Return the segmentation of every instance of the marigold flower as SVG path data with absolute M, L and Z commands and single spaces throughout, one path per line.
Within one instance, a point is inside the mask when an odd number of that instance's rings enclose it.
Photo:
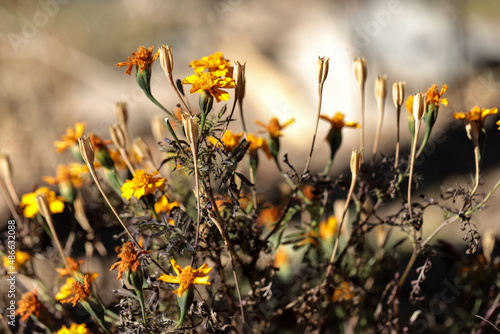
M 280 268 L 283 266 L 288 264 L 289 262 L 289 258 L 288 253 L 285 247 L 281 246 L 280 245 L 276 251 L 273 263 L 273 266 L 276 268 Z
M 92 274 L 86 274 L 83 278 L 83 283 L 76 281 L 71 277 L 66 280 L 66 283 L 56 295 L 56 299 L 61 301 L 61 303 L 73 303 L 73 308 L 78 301 L 85 301 L 90 297 L 91 293 L 91 284 L 98 276 L 97 272 Z
M 116 67 L 122 67 L 127 66 L 126 74 L 130 75 L 132 70 L 133 66 L 136 65 L 138 70 L 141 73 L 157 59 L 159 55 L 159 49 L 153 56 L 153 50 L 154 46 L 151 46 L 148 50 L 144 46 L 140 46 L 136 52 L 132 52 L 132 57 L 128 56 L 128 61 L 116 63 Z
M 154 193 L 157 188 L 161 191 L 165 188 L 167 179 L 163 178 L 154 177 L 154 175 L 158 174 L 158 170 L 151 174 L 144 171 L 140 169 L 136 169 L 132 180 L 127 180 L 121 188 L 122 196 L 128 200 L 133 196 L 138 199 L 145 195 Z
M 320 115 L 320 118 L 330 122 L 331 127 L 336 130 L 341 130 L 344 126 L 348 127 L 359 128 L 362 126 L 359 123 L 355 122 L 345 122 L 344 119 L 345 115 L 344 114 L 340 112 L 336 112 L 334 116 L 330 117 L 329 117 L 325 115 Z M 328 140 L 328 137 L 325 139 Z
M 146 251 L 142 250 L 137 252 L 131 242 L 127 242 L 120 250 L 122 251 L 116 256 L 122 259 L 111 266 L 110 271 L 114 270 L 118 265 L 119 271 L 117 278 L 119 280 L 127 269 L 131 269 L 135 273 L 140 265 L 140 261 L 139 259 L 140 255 L 150 253 L 150 251 Z
M 64 200 L 62 196 L 57 196 L 55 192 L 46 187 L 40 187 L 35 192 L 29 193 L 23 195 L 20 204 L 21 208 L 24 208 L 23 213 L 25 217 L 29 218 L 33 217 L 38 213 L 39 209 L 37 204 L 36 197 L 38 193 L 44 193 L 47 199 L 51 213 L 58 213 L 63 212 L 64 208 Z
M 22 267 L 25 263 L 31 259 L 31 255 L 28 253 L 19 250 L 15 250 L 15 260 L 11 261 L 8 256 L 3 256 L 3 262 L 4 266 L 7 271 L 15 271 Z M 10 270 L 13 269 L 15 270 Z
M 355 296 L 353 287 L 352 287 L 351 283 L 347 282 L 348 281 L 344 281 L 339 284 L 339 285 L 334 291 L 332 298 L 333 303 L 334 302 L 340 302 L 352 300 Z
M 319 235 L 322 240 L 327 240 L 334 236 L 336 232 L 337 224 L 337 220 L 335 215 L 331 215 L 326 221 L 322 221 L 319 226 Z
M 271 206 L 265 208 L 261 210 L 257 219 L 257 224 L 260 226 L 266 225 L 270 226 L 272 224 L 276 223 L 280 218 L 281 214 L 280 209 L 276 206 Z
M 263 150 L 266 155 L 269 159 L 273 157 L 272 156 L 270 152 L 268 147 L 267 142 L 264 138 L 255 136 L 254 134 L 249 133 L 247 136 L 247 140 L 250 144 L 248 150 L 249 154 L 251 155 L 255 155 L 259 149 Z
M 195 60 L 190 63 L 190 65 L 194 70 L 195 73 L 200 73 L 205 71 L 209 72 L 213 72 L 216 76 L 221 77 L 225 76 L 228 77 L 232 77 L 233 67 L 230 66 L 230 61 L 224 58 L 223 54 L 220 52 L 215 52 L 214 54 L 204 57 L 200 60 Z
M 267 125 L 259 121 L 256 121 L 255 123 L 265 128 L 265 130 L 269 133 L 271 137 L 276 138 L 283 136 L 282 130 L 290 125 L 295 122 L 295 119 L 293 118 L 289 120 L 282 125 L 280 124 L 278 119 L 274 116 L 269 122 L 269 124 Z
M 194 74 L 185 78 L 182 83 L 185 84 L 190 84 L 193 86 L 190 90 L 190 94 L 199 93 L 205 93 L 214 97 L 218 103 L 222 100 L 228 101 L 230 96 L 226 91 L 222 90 L 222 88 L 233 88 L 235 87 L 233 78 L 228 77 L 222 78 L 218 76 L 215 72 L 198 72 Z
M 184 269 L 179 266 L 173 258 L 171 262 L 173 268 L 177 275 L 177 277 L 172 276 L 164 274 L 158 278 L 164 282 L 171 283 L 180 284 L 179 288 L 172 292 L 176 294 L 181 298 L 184 292 L 195 284 L 199 284 L 210 285 L 209 276 L 206 276 L 213 270 L 207 264 L 203 264 L 200 268 L 194 269 L 188 265 Z
M 75 124 L 74 129 L 72 128 L 67 128 L 66 133 L 66 134 L 62 136 L 62 141 L 55 141 L 54 145 L 55 145 L 57 152 L 60 153 L 64 151 L 68 148 L 76 144 L 78 144 L 78 138 L 82 136 L 84 132 L 86 125 L 86 123 L 80 122 Z
M 470 111 L 465 113 L 463 112 L 458 112 L 454 113 L 453 117 L 456 119 L 462 119 L 466 120 L 470 122 L 474 122 L 478 125 L 482 127 L 484 123 L 485 118 L 492 115 L 497 114 L 498 111 L 497 108 L 485 109 L 487 108 L 481 108 L 481 110 L 478 106 L 474 106 Z
M 73 274 L 71 273 L 76 273 L 80 272 L 80 265 L 82 265 L 84 261 L 83 259 L 79 259 L 78 261 L 70 257 L 66 257 L 67 262 L 69 266 L 69 270 L 66 268 L 56 268 L 56 270 L 59 274 L 59 278 L 61 278 L 65 276 L 70 276 Z
M 73 323 L 68 329 L 65 325 L 54 334 L 91 334 L 91 332 L 87 328 L 85 324 L 79 324 Z
M 232 152 L 239 145 L 240 141 L 243 136 L 243 132 L 238 133 L 234 133 L 230 130 L 228 130 L 224 132 L 224 133 L 219 142 L 218 138 L 210 137 L 208 139 L 213 145 L 217 145 L 220 146 L 221 141 L 222 143 L 225 148 L 226 152 Z
M 29 317 L 29 316 L 33 314 L 37 317 L 39 317 L 42 305 L 38 298 L 36 288 L 35 290 L 25 293 L 17 303 L 18 307 L 16 310 L 15 315 L 21 315 L 21 320 L 26 321 Z
M 165 212 L 170 213 L 171 211 L 174 207 L 179 207 L 179 205 L 178 201 L 169 201 L 166 195 L 164 195 L 160 197 L 160 199 L 155 203 L 154 208 L 156 213 L 160 213 Z
M 446 92 L 447 88 L 448 88 L 446 84 L 443 85 L 440 92 L 439 92 L 436 83 L 429 88 L 427 92 L 426 103 L 428 105 L 432 103 L 433 104 L 437 107 L 439 106 L 439 102 L 446 106 L 448 105 L 448 100 L 445 98 L 441 99 L 441 96 Z
M 58 184 L 66 182 L 70 182 L 74 187 L 78 188 L 82 186 L 84 177 L 90 172 L 87 165 L 76 163 L 72 163 L 68 165 L 59 165 L 57 169 L 56 177 L 46 176 L 42 177 L 43 181 L 51 185 Z

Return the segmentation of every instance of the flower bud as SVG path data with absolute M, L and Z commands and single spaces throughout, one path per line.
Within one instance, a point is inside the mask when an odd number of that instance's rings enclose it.
M 126 102 L 116 102 L 115 105 L 115 114 L 119 125 L 125 128 L 127 124 L 128 120 L 128 113 L 127 106 Z
M 378 76 L 380 75 L 378 75 L 375 82 L 375 95 L 378 101 L 384 101 L 387 95 L 387 90 L 386 85 L 387 75 Z
M 46 199 L 46 194 L 42 192 L 38 192 L 35 197 L 36 197 L 36 200 L 39 212 L 44 218 L 48 219 L 49 215 L 50 217 L 50 213 L 49 204 L 47 198 Z
M 246 82 L 245 67 L 246 63 L 241 64 L 239 61 L 235 61 L 234 64 L 233 77 L 235 84 L 236 87 L 238 88 L 242 87 L 245 83 Z
M 401 107 L 404 101 L 405 89 L 405 82 L 400 81 L 398 82 L 394 82 L 392 88 L 393 86 L 393 102 L 396 108 Z
M 182 120 L 184 128 L 185 133 L 189 144 L 196 144 L 198 140 L 198 125 L 197 116 L 188 114 L 189 113 L 182 113 Z
M 89 165 L 89 169 L 92 165 L 93 168 L 94 160 L 94 149 L 89 137 L 86 135 L 84 135 L 78 139 L 79 143 L 80 152 L 83 159 L 85 163 Z
M 318 81 L 319 84 L 323 84 L 327 77 L 329 68 L 329 58 L 321 57 L 318 56 L 317 66 L 316 70 L 316 74 Z
M 355 58 L 353 61 L 354 72 L 355 78 L 358 83 L 358 84 L 363 85 L 365 84 L 367 76 L 367 67 L 365 58 L 361 57 L 359 58 Z
M 426 111 L 426 94 L 424 93 L 419 93 L 414 96 L 413 109 L 413 116 L 416 121 L 421 119 L 424 115 Z
M 136 137 L 133 141 L 133 145 L 134 151 L 138 154 L 141 159 L 148 161 L 152 161 L 152 153 L 149 147 L 144 140 L 140 137 Z
M 167 76 L 167 77 L 171 77 L 172 75 L 173 68 L 174 64 L 172 50 L 171 46 L 162 46 L 159 51 L 160 51 L 160 63 L 162 68 Z
M 109 127 L 109 129 L 111 139 L 116 146 L 120 149 L 125 149 L 126 145 L 126 142 L 124 134 L 120 125 L 116 124 L 115 124 Z
M 353 148 L 351 156 L 350 165 L 351 172 L 353 175 L 357 175 L 360 169 L 362 160 L 362 152 L 356 152 L 358 151 L 354 148 Z

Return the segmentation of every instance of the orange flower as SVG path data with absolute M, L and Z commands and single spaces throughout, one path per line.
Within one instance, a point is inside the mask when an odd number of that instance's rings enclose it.
M 198 73 L 206 71 L 210 72 L 214 72 L 214 74 L 220 77 L 225 76 L 232 76 L 232 72 L 233 68 L 230 65 L 230 61 L 224 58 L 223 54 L 220 52 L 215 52 L 214 54 L 204 57 L 200 60 L 195 60 L 190 63 L 190 66 L 193 67 L 195 73 Z
M 70 268 L 69 269 L 65 268 L 56 268 L 56 270 L 59 274 L 59 278 L 61 278 L 65 276 L 71 276 L 73 272 L 76 273 L 80 272 L 80 265 L 82 265 L 84 261 L 81 259 L 77 261 L 70 257 L 66 257 L 67 262 Z
M 432 103 L 433 104 L 437 107 L 439 106 L 439 102 L 446 106 L 448 105 L 448 101 L 446 98 L 442 99 L 441 100 L 441 96 L 445 93 L 447 89 L 447 85 L 445 83 L 442 87 L 441 91 L 439 93 L 437 86 L 438 85 L 433 84 L 428 90 L 426 94 L 426 104 L 428 105 Z
M 282 130 L 291 124 L 295 122 L 295 119 L 293 118 L 288 121 L 282 125 L 280 124 L 278 119 L 274 116 L 269 122 L 269 124 L 267 125 L 259 121 L 256 121 L 255 123 L 265 128 L 265 130 L 269 133 L 271 137 L 276 138 L 281 136 L 284 134 L 280 131 Z
M 281 268 L 281 267 L 286 265 L 289 264 L 289 257 L 286 248 L 282 246 L 279 246 L 275 254 L 273 266 L 276 268 Z
M 355 296 L 353 287 L 352 286 L 349 282 L 343 280 L 335 290 L 332 297 L 332 301 L 335 302 L 339 302 L 352 300 Z
M 344 119 L 344 114 L 340 112 L 336 112 L 334 116 L 330 117 L 324 115 L 320 115 L 320 118 L 330 122 L 332 128 L 336 129 L 337 130 L 341 130 L 344 126 L 356 128 L 360 128 L 361 126 L 359 123 L 355 122 L 345 122 Z
M 72 163 L 67 166 L 65 165 L 59 165 L 57 169 L 57 173 L 56 177 L 45 176 L 42 178 L 44 182 L 51 185 L 63 183 L 67 182 L 71 182 L 72 185 L 77 188 L 81 187 L 83 184 L 83 179 L 89 172 L 88 166 L 82 164 L 76 163 Z
M 159 54 L 159 49 L 153 56 L 153 50 L 154 46 L 151 46 L 148 50 L 144 46 L 140 46 L 136 52 L 138 53 L 132 52 L 132 57 L 128 56 L 128 61 L 122 62 L 116 64 L 117 67 L 121 67 L 128 66 L 125 74 L 130 75 L 132 70 L 133 66 L 136 65 L 138 70 L 141 74 L 146 68 L 146 66 L 151 66 L 152 63 L 158 58 Z
M 164 274 L 159 277 L 159 280 L 169 283 L 181 284 L 179 288 L 172 292 L 176 294 L 181 298 L 184 292 L 184 291 L 190 288 L 195 284 L 199 284 L 210 285 L 208 274 L 213 270 L 207 264 L 203 264 L 200 268 L 194 269 L 188 265 L 184 269 L 179 266 L 173 258 L 171 262 L 173 268 L 177 275 L 177 277 L 172 276 Z
M 150 251 L 146 251 L 142 250 L 138 253 L 131 242 L 127 242 L 121 249 L 121 253 L 117 257 L 122 259 L 111 266 L 110 271 L 114 270 L 119 265 L 119 271 L 117 279 L 120 279 L 125 270 L 130 269 L 135 273 L 140 265 L 140 261 L 139 259 L 140 255 L 150 253 Z
M 145 195 L 152 194 L 158 189 L 161 191 L 165 188 L 167 179 L 163 178 L 154 177 L 154 175 L 158 174 L 158 170 L 151 174 L 144 171 L 140 169 L 136 169 L 132 180 L 127 180 L 121 188 L 122 196 L 128 200 L 133 196 L 138 199 Z
M 257 219 L 257 222 L 259 226 L 265 226 L 263 225 L 269 226 L 277 222 L 280 218 L 281 212 L 280 214 L 280 209 L 276 206 L 271 206 L 261 210 Z
M 36 289 L 31 292 L 26 292 L 18 302 L 18 307 L 14 315 L 21 315 L 21 320 L 26 321 L 32 314 L 39 318 L 39 316 L 42 305 L 38 298 Z
M 228 77 L 224 78 L 220 78 L 215 72 L 198 72 L 194 74 L 185 78 L 182 83 L 185 84 L 190 84 L 193 86 L 190 90 L 190 94 L 199 93 L 205 93 L 212 96 L 216 99 L 216 102 L 220 102 L 221 100 L 228 101 L 230 96 L 226 91 L 222 90 L 222 88 L 226 89 L 235 87 L 234 80 Z
M 456 119 L 461 119 L 466 120 L 470 122 L 475 122 L 478 126 L 483 127 L 485 118 L 492 115 L 497 114 L 497 108 L 489 108 L 491 109 L 481 108 L 481 110 L 478 106 L 474 106 L 470 111 L 465 113 L 463 112 L 454 113 L 453 117 Z
M 218 144 L 219 147 L 221 141 L 224 146 L 226 151 L 227 152 L 232 152 L 238 146 L 243 135 L 243 132 L 238 133 L 234 133 L 230 130 L 226 130 L 228 131 L 225 131 L 219 142 L 219 140 L 213 137 L 208 138 L 210 142 L 214 145 Z
M 78 138 L 82 136 L 84 132 L 86 125 L 85 123 L 81 122 L 75 124 L 74 129 L 72 128 L 67 128 L 66 133 L 66 134 L 62 136 L 62 141 L 56 141 L 54 144 L 58 153 L 60 153 L 64 151 L 68 148 L 74 145 L 78 144 Z
M 257 155 L 256 154 L 259 149 L 263 150 L 266 155 L 268 159 L 272 158 L 272 155 L 269 150 L 267 142 L 264 138 L 255 136 L 255 135 L 250 133 L 246 136 L 249 143 L 250 143 L 248 151 L 251 156 Z
M 78 301 L 86 301 L 90 297 L 91 293 L 91 284 L 98 276 L 97 272 L 91 275 L 87 274 L 83 277 L 83 283 L 77 281 L 75 282 L 72 278 L 67 278 L 66 285 L 61 288 L 60 292 L 56 295 L 56 299 L 61 300 L 61 303 L 73 303 L 73 308 Z M 69 287 L 67 286 L 70 280 L 73 280 L 73 281 Z

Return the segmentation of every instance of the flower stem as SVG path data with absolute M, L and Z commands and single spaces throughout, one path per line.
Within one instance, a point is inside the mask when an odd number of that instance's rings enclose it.
M 313 151 L 318 129 L 320 114 L 322 105 L 322 101 L 323 83 L 319 83 L 318 86 L 318 105 L 316 119 L 315 128 L 309 154 L 304 170 L 304 175 L 309 169 L 309 167 L 311 162 Z
M 415 159 L 416 149 L 418 139 L 418 135 L 420 128 L 420 124 L 421 124 L 420 120 L 416 120 L 415 127 L 415 139 L 414 139 L 412 148 L 410 166 L 409 176 L 408 187 L 408 206 L 410 218 L 413 218 L 412 206 L 411 197 L 412 181 L 413 175 L 413 171 Z

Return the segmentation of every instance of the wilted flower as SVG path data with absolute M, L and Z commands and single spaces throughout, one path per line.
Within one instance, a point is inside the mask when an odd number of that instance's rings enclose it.
M 142 250 L 137 252 L 131 242 L 126 242 L 120 250 L 121 252 L 116 256 L 122 260 L 118 261 L 111 266 L 110 271 L 114 270 L 118 266 L 119 270 L 118 274 L 117 279 L 120 279 L 125 271 L 128 269 L 132 271 L 132 272 L 136 272 L 140 265 L 140 261 L 139 259 L 140 255 L 149 253 L 151 251 L 146 251 Z
M 98 276 L 97 272 L 93 274 L 86 274 L 83 278 L 83 283 L 76 281 L 71 277 L 67 279 L 65 284 L 56 295 L 56 299 L 61 301 L 61 303 L 73 303 L 74 307 L 78 301 L 86 301 L 90 297 L 91 293 L 91 284 Z
M 35 315 L 33 316 L 39 317 L 42 305 L 38 298 L 36 289 L 32 291 L 28 292 L 24 294 L 18 302 L 18 307 L 15 313 L 17 315 L 21 315 L 21 320 L 26 321 L 30 315 Z

